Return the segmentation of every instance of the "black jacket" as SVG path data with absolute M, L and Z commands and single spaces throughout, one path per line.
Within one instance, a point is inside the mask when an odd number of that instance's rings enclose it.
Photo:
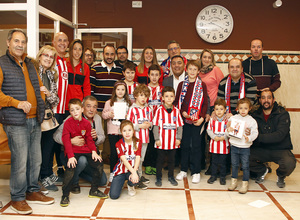
M 291 142 L 290 131 L 290 118 L 289 114 L 284 107 L 280 106 L 275 102 L 271 113 L 266 123 L 263 113 L 262 107 L 261 107 L 253 113 L 252 117 L 257 121 L 259 134 L 252 147 L 258 147 L 267 149 L 271 150 L 275 150 L 294 149 Z

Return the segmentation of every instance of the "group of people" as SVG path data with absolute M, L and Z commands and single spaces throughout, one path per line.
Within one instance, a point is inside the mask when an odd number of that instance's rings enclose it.
M 251 57 L 243 61 L 234 58 L 228 62 L 228 76 L 224 77 L 223 73 L 216 65 L 212 51 L 208 49 L 203 49 L 199 60 L 188 60 L 182 55 L 179 43 L 175 41 L 170 41 L 167 48 L 169 57 L 159 66 L 154 48 L 150 45 L 144 48 L 139 66 L 128 60 L 128 49 L 123 46 L 116 48 L 107 44 L 103 49 L 103 61 L 95 63 L 95 51 L 90 48 L 84 49 L 83 41 L 76 39 L 69 44 L 68 37 L 64 32 L 55 33 L 52 46 L 43 46 L 35 59 L 28 58 L 25 53 L 27 42 L 27 35 L 21 29 L 14 29 L 9 32 L 7 40 L 8 51 L 0 59 L 0 120 L 7 135 L 11 152 L 11 208 L 19 214 L 29 214 L 33 211 L 27 203 L 53 204 L 55 199 L 46 195 L 48 190 L 57 191 L 55 183 L 60 178 L 53 171 L 53 158 L 55 154 L 58 169 L 57 174 L 63 174 L 62 197 L 60 204 L 62 207 L 69 206 L 69 193 L 80 193 L 79 176 L 92 183 L 89 197 L 105 199 L 109 197 L 97 188 L 106 184 L 107 178 L 103 170 L 103 163 L 98 147 L 108 137 L 110 148 L 110 199 L 119 199 L 125 180 L 127 180 L 128 195 L 132 196 L 136 194 L 136 188 L 147 189 L 148 180 L 143 173 L 156 175 L 155 186 L 162 187 L 162 170 L 167 157 L 168 181 L 175 186 L 186 177 L 190 168 L 193 183 L 199 183 L 201 178 L 200 171 L 206 167 L 206 141 L 209 141 L 210 164 L 208 184 L 214 183 L 219 175 L 222 186 L 226 184 L 226 175 L 232 165 L 232 179 L 228 190 L 236 190 L 240 162 L 243 170 L 243 183 L 239 193 L 247 193 L 249 178 L 253 177 L 257 183 L 262 183 L 270 169 L 267 162 L 276 162 L 279 166 L 276 171 L 278 178 L 277 185 L 282 189 L 285 185 L 285 178 L 293 172 L 296 162 L 292 150 L 289 113 L 275 101 L 273 92 L 280 87 L 280 76 L 276 63 L 263 54 L 263 43 L 259 38 L 251 41 Z M 41 124 L 48 115 L 52 111 L 59 127 L 41 132 Z M 174 177 L 174 167 L 180 164 L 180 172 Z M 68 46 L 70 54 L 66 57 Z

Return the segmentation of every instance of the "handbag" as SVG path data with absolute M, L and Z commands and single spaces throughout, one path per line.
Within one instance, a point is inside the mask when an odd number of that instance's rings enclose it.
M 42 132 L 51 130 L 59 126 L 59 124 L 54 116 L 54 114 L 51 108 L 47 108 L 46 110 L 45 108 L 45 114 L 44 119 L 41 125 L 41 130 Z

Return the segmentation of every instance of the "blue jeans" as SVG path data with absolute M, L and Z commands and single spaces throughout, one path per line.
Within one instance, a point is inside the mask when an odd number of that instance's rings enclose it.
M 78 184 L 79 180 L 79 176 L 80 177 L 91 183 L 92 181 L 92 170 L 90 166 L 88 166 L 88 162 L 85 156 L 80 156 L 77 162 L 77 163 L 73 179 L 73 184 Z M 105 186 L 107 182 L 107 178 L 105 173 L 103 170 L 99 184 L 99 186 Z
M 136 186 L 138 184 L 135 184 L 130 181 L 129 180 L 129 176 L 132 174 L 129 172 L 121 174 L 114 176 L 114 177 L 111 184 L 110 189 L 110 198 L 113 199 L 117 199 L 119 198 L 125 181 L 128 180 L 128 185 L 132 187 L 132 186 Z
M 3 125 L 4 130 L 7 134 L 9 147 L 11 152 L 11 174 L 10 181 L 11 201 L 21 201 L 25 199 L 25 192 L 37 192 L 40 188 L 38 184 L 38 179 L 40 171 L 41 163 L 42 159 L 41 154 L 41 129 L 40 125 L 35 118 L 26 119 L 25 125 L 19 126 L 7 125 Z
M 249 167 L 250 149 L 251 148 L 239 148 L 232 145 L 231 146 L 231 154 L 232 172 L 232 178 L 236 178 L 238 177 L 239 167 L 240 162 L 241 162 L 243 171 L 243 181 L 249 181 L 250 170 Z

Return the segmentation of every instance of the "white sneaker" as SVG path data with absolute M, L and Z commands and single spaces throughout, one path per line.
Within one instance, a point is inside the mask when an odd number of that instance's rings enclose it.
M 176 179 L 180 181 L 183 180 L 184 177 L 187 177 L 187 172 L 183 171 L 179 171 L 181 172 L 177 174 Z
M 133 185 L 132 187 L 127 184 L 128 190 L 128 195 L 130 196 L 134 196 L 136 193 L 135 187 Z
M 109 182 L 112 182 L 114 175 L 113 173 L 110 173 L 109 180 Z
M 197 174 L 193 174 L 192 177 L 192 183 L 196 183 L 195 184 L 200 182 L 200 176 L 201 178 L 200 173 L 195 173 Z

